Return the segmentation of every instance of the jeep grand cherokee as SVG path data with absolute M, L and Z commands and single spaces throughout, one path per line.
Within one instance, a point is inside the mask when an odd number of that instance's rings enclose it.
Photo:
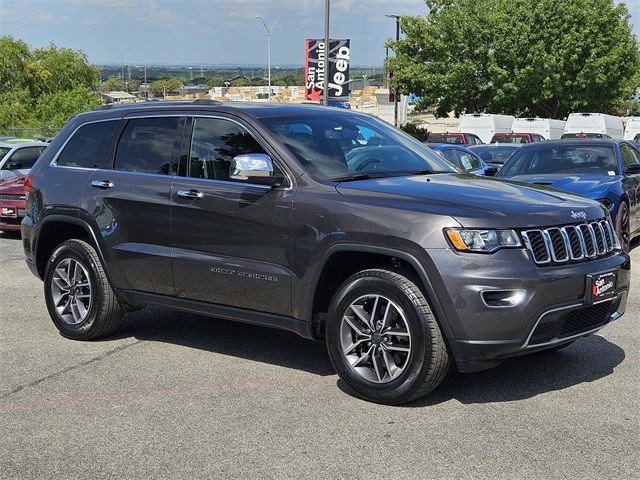
M 44 297 L 54 325 L 68 338 L 86 341 L 113 333 L 128 310 L 155 305 L 289 330 L 311 339 L 325 339 L 334 368 L 357 395 L 372 401 L 391 404 L 406 403 L 436 388 L 453 362 L 464 373 L 492 367 L 509 357 L 566 346 L 579 337 L 589 335 L 623 314 L 629 289 L 630 259 L 620 248 L 606 210 L 599 203 L 545 188 L 462 174 L 417 141 L 373 117 L 354 112 L 310 106 L 199 102 L 154 103 L 93 111 L 71 119 L 26 178 L 27 214 L 21 226 L 28 267 L 44 282 Z

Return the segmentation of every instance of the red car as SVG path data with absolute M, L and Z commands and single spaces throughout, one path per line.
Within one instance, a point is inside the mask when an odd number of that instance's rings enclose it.
M 0 181 L 0 231 L 11 232 L 20 231 L 20 225 L 25 213 L 26 204 L 25 199 L 24 184 L 25 176 L 15 176 Z
M 430 132 L 425 143 L 439 143 L 446 144 L 469 145 L 478 145 L 483 143 L 481 139 L 477 135 L 468 133 L 456 132 Z
M 498 133 L 494 134 L 492 138 L 490 143 L 511 143 L 520 144 L 537 142 L 541 141 L 545 141 L 545 139 L 542 135 L 533 133 L 510 133 Z

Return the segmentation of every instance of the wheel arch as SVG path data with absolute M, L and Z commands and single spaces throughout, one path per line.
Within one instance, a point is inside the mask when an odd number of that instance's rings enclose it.
M 58 245 L 64 241 L 74 239 L 87 241 L 96 251 L 106 275 L 112 285 L 108 270 L 106 268 L 106 262 L 104 257 L 97 237 L 94 231 L 88 223 L 80 218 L 62 214 L 52 214 L 44 218 L 37 232 L 35 243 L 33 247 L 35 264 L 38 274 L 43 280 L 47 262 L 51 254 Z
M 387 247 L 363 245 L 359 244 L 337 244 L 327 249 L 318 265 L 311 287 L 311 300 L 307 308 L 307 317 L 316 323 L 319 312 L 318 308 L 328 296 L 332 297 L 335 292 L 319 292 L 328 269 L 331 265 L 332 260 L 338 256 L 347 254 L 370 255 L 376 256 L 381 259 L 387 259 L 393 267 L 393 258 L 406 263 L 415 273 L 422 289 L 444 334 L 445 338 L 452 338 L 453 334 L 444 309 L 438 297 L 433 283 L 423 265 L 414 255 L 405 251 Z M 319 337 L 320 330 L 316 329 L 316 336 Z

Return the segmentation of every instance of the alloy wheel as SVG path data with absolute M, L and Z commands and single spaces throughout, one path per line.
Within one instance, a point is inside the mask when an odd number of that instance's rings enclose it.
M 77 260 L 70 258 L 66 258 L 59 263 L 56 267 L 51 282 L 51 292 L 56 311 L 62 320 L 67 324 L 76 325 L 84 321 L 88 314 L 91 306 L 92 296 L 92 290 L 91 283 L 87 269 Z
M 377 383 L 386 383 L 395 379 L 402 373 L 408 364 L 411 353 L 411 335 L 408 322 L 402 309 L 396 303 L 381 295 L 372 294 L 362 296 L 351 303 L 343 314 L 340 330 L 342 351 L 353 370 L 367 380 Z

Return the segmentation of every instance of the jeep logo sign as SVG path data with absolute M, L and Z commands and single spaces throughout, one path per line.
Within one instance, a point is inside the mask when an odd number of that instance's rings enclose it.
M 328 93 L 330 98 L 346 97 L 349 93 L 350 39 L 330 40 L 328 59 L 329 69 L 328 85 L 329 89 Z M 322 98 L 324 86 L 327 58 L 324 40 L 316 39 L 306 39 L 305 81 L 305 99 L 309 100 L 318 101 Z
M 571 213 L 571 217 L 574 219 L 578 220 L 586 220 L 587 217 L 586 212 L 582 211 L 573 211 L 572 209 Z

